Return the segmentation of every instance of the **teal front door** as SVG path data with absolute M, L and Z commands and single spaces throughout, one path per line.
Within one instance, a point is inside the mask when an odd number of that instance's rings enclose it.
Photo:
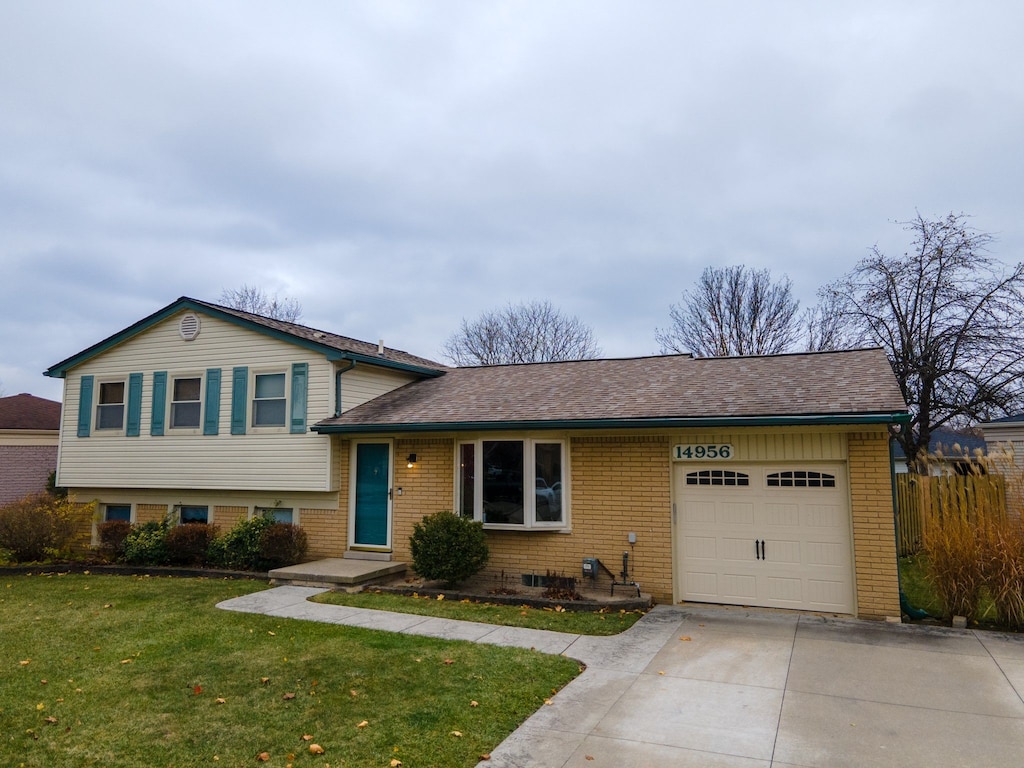
M 353 546 L 378 547 L 387 547 L 389 543 L 390 471 L 390 445 L 386 443 L 358 443 L 356 447 L 354 533 Z

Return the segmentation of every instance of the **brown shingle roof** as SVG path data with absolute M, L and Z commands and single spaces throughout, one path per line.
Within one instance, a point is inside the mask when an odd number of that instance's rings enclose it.
M 324 431 L 357 431 L 359 427 L 418 425 L 495 425 L 514 423 L 753 418 L 812 416 L 831 417 L 904 413 L 907 409 L 885 354 L 880 348 L 839 352 L 723 358 L 693 358 L 687 355 L 451 369 L 439 378 L 414 382 L 316 426 Z
M 60 426 L 61 403 L 23 393 L 17 395 L 0 398 L 0 429 L 9 430 L 43 430 L 58 431 Z
M 378 345 L 297 324 L 274 319 L 232 308 L 194 299 L 187 299 L 194 304 L 237 317 L 252 323 L 311 342 L 346 352 L 439 371 L 446 370 L 447 366 L 440 363 L 399 350 L 385 347 L 383 356 L 378 356 Z

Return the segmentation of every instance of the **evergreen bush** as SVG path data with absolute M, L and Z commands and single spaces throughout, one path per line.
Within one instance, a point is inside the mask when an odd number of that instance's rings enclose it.
M 264 570 L 261 540 L 264 532 L 274 524 L 273 520 L 263 516 L 257 516 L 247 520 L 241 520 L 225 533 L 213 541 L 208 549 L 207 556 L 211 565 L 222 568 L 256 571 Z
M 169 553 L 167 545 L 167 535 L 170 527 L 168 520 L 159 522 L 151 521 L 134 527 L 125 539 L 123 560 L 128 563 L 142 565 L 163 565 L 169 561 Z
M 423 518 L 421 522 L 414 525 L 410 543 L 414 569 L 424 579 L 442 581 L 446 588 L 451 588 L 479 572 L 489 559 L 489 551 L 482 523 L 460 517 L 449 511 L 443 511 Z

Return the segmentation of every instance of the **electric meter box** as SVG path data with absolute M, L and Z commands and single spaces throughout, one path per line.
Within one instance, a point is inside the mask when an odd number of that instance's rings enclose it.
M 597 578 L 598 568 L 598 562 L 597 558 L 582 558 L 582 576 L 592 578 Z

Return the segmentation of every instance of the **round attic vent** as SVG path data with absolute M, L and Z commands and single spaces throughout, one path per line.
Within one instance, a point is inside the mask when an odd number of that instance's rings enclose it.
M 181 319 L 179 325 L 179 332 L 182 339 L 189 341 L 194 340 L 199 334 L 201 326 L 199 317 L 191 313 L 187 313 Z

